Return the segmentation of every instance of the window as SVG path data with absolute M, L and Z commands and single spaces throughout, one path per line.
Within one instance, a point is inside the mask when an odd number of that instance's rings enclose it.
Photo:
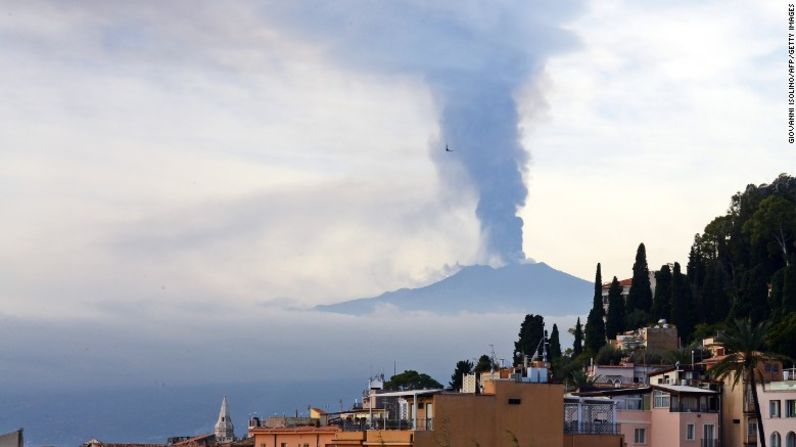
M 770 439 L 770 446 L 773 447 L 781 447 L 781 437 L 779 433 L 775 431 L 771 434 Z
M 796 417 L 796 400 L 786 400 L 785 406 L 786 408 L 786 417 Z
M 786 447 L 796 447 L 796 433 L 792 432 L 789 432 L 786 438 Z
M 644 428 L 636 428 L 634 431 L 634 443 L 637 444 L 645 444 L 646 442 L 646 432 Z
M 654 397 L 654 408 L 669 408 L 670 404 L 670 395 L 667 393 L 659 391 L 656 391 Z
M 695 438 L 695 424 L 687 424 L 686 437 L 687 440 L 694 440 Z
M 521 399 L 515 398 L 509 398 L 508 400 L 508 404 L 511 405 L 520 405 L 521 403 Z
M 779 400 L 773 400 L 769 402 L 769 417 L 772 418 L 777 418 L 781 417 L 781 401 Z
M 713 424 L 705 424 L 703 427 L 703 440 L 708 441 L 707 445 L 708 444 L 715 440 L 715 428 Z

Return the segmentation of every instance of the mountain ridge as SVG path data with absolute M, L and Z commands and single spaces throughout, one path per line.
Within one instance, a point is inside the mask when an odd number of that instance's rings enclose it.
M 315 310 L 355 315 L 364 315 L 375 311 L 382 306 L 391 306 L 404 311 L 426 311 L 444 314 L 467 312 L 519 312 L 552 315 L 586 314 L 591 301 L 591 283 L 568 273 L 555 269 L 543 262 L 536 263 L 512 264 L 496 268 L 486 265 L 466 266 L 450 276 L 428 285 L 416 288 L 401 288 L 372 297 L 359 298 L 332 304 L 315 306 Z

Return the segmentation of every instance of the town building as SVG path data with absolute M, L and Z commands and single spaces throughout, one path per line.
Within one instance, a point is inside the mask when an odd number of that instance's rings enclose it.
M 635 364 L 631 362 L 622 362 L 618 365 L 606 365 L 592 364 L 587 367 L 587 375 L 593 382 L 595 387 L 600 388 L 626 388 L 637 387 L 649 384 L 649 376 L 650 374 L 668 367 L 668 365 L 645 365 Z
M 764 433 L 769 447 L 796 447 L 796 369 L 782 370 L 782 376 L 770 381 L 758 385 L 758 399 L 762 416 Z
M 0 435 L 0 447 L 24 447 L 24 442 L 23 429 L 21 428 L 17 430 L 9 433 Z
M 608 399 L 586 399 L 570 396 L 564 398 L 564 385 L 549 383 L 546 362 L 535 362 L 528 367 L 505 368 L 482 374 L 477 392 L 474 387 L 468 392 L 456 392 L 438 389 L 386 391 L 377 386 L 368 386 L 361 408 L 327 414 L 328 425 L 320 425 L 320 417 L 311 425 L 276 428 L 265 427 L 257 421 L 250 423 L 249 435 L 255 438 L 254 447 L 336 447 L 369 445 L 431 447 L 461 445 L 497 446 L 501 445 L 583 447 L 622 447 L 622 439 L 614 419 L 613 402 Z
M 621 294 L 626 303 L 632 283 L 632 278 L 627 278 L 618 281 L 622 289 Z M 607 313 L 608 309 L 608 295 L 611 283 L 610 281 L 602 285 L 602 301 L 605 312 Z M 654 296 L 656 285 L 655 271 L 649 271 L 649 277 L 650 287 L 652 295 Z
M 616 336 L 615 344 L 618 348 L 630 351 L 643 348 L 648 352 L 656 352 L 661 353 L 677 349 L 680 345 L 678 337 L 678 332 L 676 327 L 670 324 L 665 320 L 660 320 L 656 325 L 625 332 Z

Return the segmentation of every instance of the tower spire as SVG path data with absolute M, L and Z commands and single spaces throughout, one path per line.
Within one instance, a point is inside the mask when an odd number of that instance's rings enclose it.
M 234 427 L 231 420 L 227 396 L 225 395 L 222 402 L 217 423 L 216 422 L 214 432 L 216 439 L 216 443 L 229 443 L 234 441 Z

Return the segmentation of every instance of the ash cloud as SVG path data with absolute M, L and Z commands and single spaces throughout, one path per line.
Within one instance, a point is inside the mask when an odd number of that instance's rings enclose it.
M 321 2 L 278 4 L 268 8 L 268 14 L 279 17 L 278 25 L 289 24 L 285 32 L 294 32 L 316 39 L 319 45 L 346 66 L 391 75 L 421 77 L 429 89 L 437 107 L 440 130 L 439 140 L 430 144 L 430 152 L 445 186 L 455 191 L 464 187 L 472 189 L 477 196 L 476 214 L 481 228 L 480 262 L 497 263 L 521 262 L 525 259 L 522 241 L 523 220 L 516 214 L 525 204 L 528 191 L 523 178 L 530 154 L 520 143 L 516 94 L 524 85 L 531 83 L 543 68 L 545 59 L 572 46 L 576 39 L 561 27 L 579 8 L 579 2 L 527 1 L 482 2 L 478 1 L 455 2 L 445 6 L 414 2 L 373 2 L 353 0 L 332 3 Z M 450 146 L 455 152 L 444 152 L 445 145 Z

